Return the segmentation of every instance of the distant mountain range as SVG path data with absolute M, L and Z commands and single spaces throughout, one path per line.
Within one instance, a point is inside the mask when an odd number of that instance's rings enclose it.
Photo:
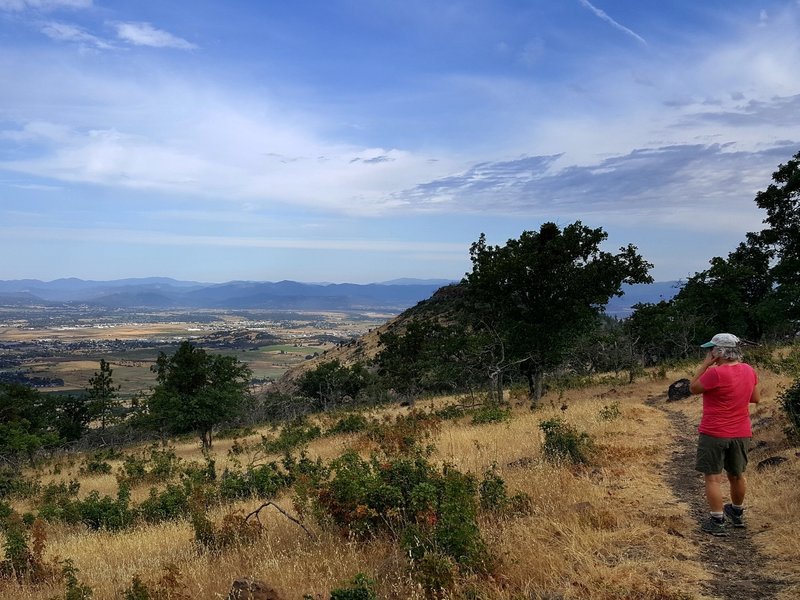
M 103 308 L 202 309 L 274 309 L 297 310 L 366 310 L 373 309 L 400 311 L 428 298 L 439 288 L 454 282 L 442 279 L 399 279 L 378 283 L 363 284 L 305 283 L 293 281 L 267 282 L 235 281 L 218 284 L 174 280 L 170 278 L 153 277 L 107 281 L 97 281 L 68 278 L 46 282 L 31 279 L 0 281 L 0 305 L 21 307 L 28 306 L 49 306 L 82 304 Z M 625 295 L 621 298 L 613 298 L 607 308 L 607 313 L 618 316 L 629 314 L 632 306 L 640 302 L 654 302 L 669 299 L 677 292 L 677 282 L 658 282 L 653 284 L 624 286 Z

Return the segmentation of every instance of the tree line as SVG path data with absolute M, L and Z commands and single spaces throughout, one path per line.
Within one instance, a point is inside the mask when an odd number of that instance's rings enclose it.
M 84 393 L 67 395 L 42 393 L 31 387 L 15 383 L 0 383 L 0 466 L 14 467 L 25 461 L 32 462 L 39 452 L 59 448 L 90 436 L 94 445 L 102 445 L 119 438 L 120 428 L 142 434 L 165 436 L 188 433 L 197 434 L 204 449 L 211 448 L 213 430 L 218 425 L 240 414 L 250 401 L 249 386 L 252 371 L 235 357 L 211 354 L 185 340 L 172 355 L 160 353 L 153 367 L 155 384 L 150 393 L 125 404 L 119 396 L 119 386 L 114 384 L 112 366 L 102 358 L 98 369 L 90 379 Z

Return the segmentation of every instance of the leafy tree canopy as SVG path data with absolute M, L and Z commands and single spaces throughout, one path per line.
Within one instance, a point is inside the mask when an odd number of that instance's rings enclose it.
M 249 367 L 231 356 L 213 355 L 185 340 L 173 355 L 169 356 L 161 352 L 153 368 L 157 376 L 157 384 L 147 402 L 147 419 L 150 425 L 162 430 L 178 433 L 193 431 L 199 435 L 204 449 L 211 448 L 213 428 L 218 424 L 237 416 L 243 408 L 248 397 L 248 386 L 251 375 Z
M 776 262 L 772 270 L 778 288 L 777 293 L 789 318 L 795 321 L 800 320 L 800 150 L 785 164 L 781 164 L 772 176 L 773 182 L 767 189 L 757 194 L 755 199 L 758 206 L 766 211 L 767 216 L 764 222 L 770 226 L 758 234 L 757 239 L 775 250 Z
M 528 379 L 533 399 L 541 395 L 541 380 L 544 372 L 561 364 L 567 351 L 579 341 L 579 336 L 595 324 L 597 318 L 611 297 L 621 295 L 621 284 L 651 282 L 648 272 L 652 266 L 641 257 L 633 245 L 621 248 L 616 255 L 599 249 L 608 236 L 601 228 L 591 229 L 578 221 L 561 229 L 554 223 L 543 223 L 538 232 L 524 231 L 518 239 L 511 239 L 503 246 L 488 246 L 483 233 L 470 250 L 473 269 L 465 278 L 473 304 L 477 322 L 494 333 L 503 344 L 506 361 L 520 363 Z

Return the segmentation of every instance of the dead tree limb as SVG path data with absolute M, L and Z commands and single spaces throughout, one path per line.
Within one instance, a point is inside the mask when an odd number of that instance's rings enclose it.
M 245 521 L 248 521 L 251 517 L 255 517 L 256 520 L 263 529 L 264 525 L 260 520 L 260 512 L 271 505 L 288 519 L 301 527 L 311 540 L 315 540 L 316 539 L 315 535 L 306 528 L 303 523 L 289 514 L 278 505 L 270 501 L 263 504 L 255 510 L 245 516 Z

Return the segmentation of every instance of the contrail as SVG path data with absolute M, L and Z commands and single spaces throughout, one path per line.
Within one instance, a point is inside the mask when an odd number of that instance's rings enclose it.
M 593 6 L 588 0 L 578 0 L 582 5 L 592 11 L 599 18 L 609 23 L 614 27 L 634 38 L 645 46 L 648 46 L 646 40 L 628 28 L 622 25 L 609 16 L 606 12 Z

